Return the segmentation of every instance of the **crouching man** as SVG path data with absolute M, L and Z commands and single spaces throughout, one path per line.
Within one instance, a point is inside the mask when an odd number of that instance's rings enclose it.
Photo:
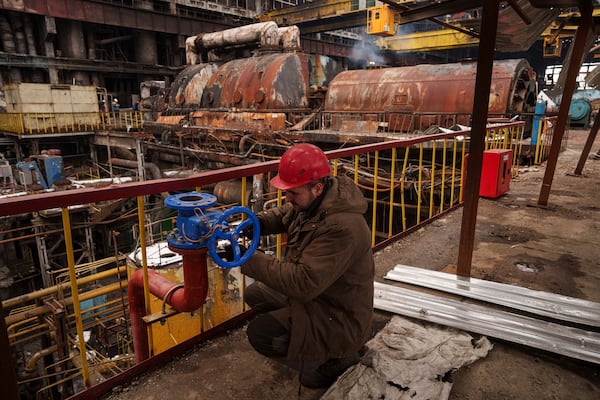
M 285 205 L 259 213 L 258 217 L 261 227 L 261 235 L 284 233 L 288 236 L 284 258 L 280 261 L 269 255 L 257 251 L 241 268 L 243 273 L 256 280 L 245 291 L 245 302 L 260 314 L 249 323 L 247 331 L 249 342 L 261 354 L 279 360 L 300 371 L 300 382 L 305 386 L 315 388 L 329 387 L 347 368 L 359 361 L 359 351 L 370 335 L 373 312 L 373 292 L 374 264 L 371 246 L 371 233 L 364 217 L 367 207 L 367 202 L 358 188 L 346 177 L 333 177 L 326 155 L 318 147 L 308 144 L 298 144 L 287 150 L 281 159 L 278 175 L 269 182 L 276 188 L 285 191 Z

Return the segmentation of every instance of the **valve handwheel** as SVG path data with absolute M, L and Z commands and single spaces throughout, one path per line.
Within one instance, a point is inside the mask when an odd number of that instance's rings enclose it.
M 224 268 L 233 268 L 241 265 L 248 261 L 259 244 L 260 232 L 260 225 L 257 217 L 251 210 L 245 207 L 237 206 L 226 210 L 218 219 L 216 223 L 217 227 L 208 240 L 208 251 L 210 255 L 217 264 Z M 219 240 L 226 240 L 230 242 L 233 251 L 234 259 L 230 261 L 225 260 L 220 257 L 217 252 L 217 245 Z M 253 232 L 251 243 L 246 252 L 242 256 L 239 241 L 241 236 L 241 232 L 252 225 Z M 234 227 L 230 227 L 228 220 L 230 217 L 237 214 L 244 214 L 247 218 Z

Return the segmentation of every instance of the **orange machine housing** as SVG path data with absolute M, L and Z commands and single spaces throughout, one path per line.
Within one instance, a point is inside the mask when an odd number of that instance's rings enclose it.
M 484 152 L 480 185 L 480 196 L 490 198 L 497 198 L 509 191 L 510 185 L 512 162 L 513 154 L 511 149 L 493 149 Z

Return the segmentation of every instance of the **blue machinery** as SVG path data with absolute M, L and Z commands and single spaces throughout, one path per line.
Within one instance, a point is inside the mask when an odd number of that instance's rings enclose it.
M 140 269 L 131 276 L 128 286 L 128 294 L 135 358 L 137 364 L 150 357 L 148 330 L 144 320 L 146 315 L 145 282 L 150 293 L 163 300 L 163 305 L 168 304 L 180 312 L 193 312 L 202 306 L 206 300 L 208 289 L 208 272 L 206 256 L 210 255 L 219 266 L 226 268 L 236 267 L 246 262 L 259 245 L 260 227 L 257 217 L 246 207 L 233 207 L 223 212 L 211 208 L 216 204 L 216 196 L 195 191 L 168 196 L 165 200 L 165 206 L 178 211 L 176 222 L 177 227 L 168 234 L 167 241 L 171 249 L 183 256 L 183 284 L 178 284 L 153 271 Z M 230 242 L 233 253 L 233 260 L 222 259 L 217 253 L 218 240 Z M 243 255 L 239 241 L 243 230 L 253 227 L 252 243 Z M 241 214 L 247 218 L 236 224 L 229 221 L 233 216 Z
M 167 237 L 167 241 L 174 251 L 181 249 L 187 250 L 207 247 L 209 254 L 218 265 L 225 268 L 231 268 L 239 266 L 247 261 L 258 246 L 260 233 L 260 226 L 256 216 L 249 208 L 238 206 L 228 209 L 224 212 L 207 209 L 216 205 L 217 197 L 211 194 L 196 192 L 190 192 L 168 196 L 165 200 L 165 206 L 178 211 L 178 215 L 176 220 L 177 228 L 170 232 Z M 219 256 L 217 251 L 219 240 L 230 241 L 233 250 L 234 260 L 226 261 Z M 242 255 L 239 241 L 242 231 L 253 226 L 253 233 L 250 248 Z M 229 223 L 229 218 L 240 213 L 248 218 L 235 226 Z

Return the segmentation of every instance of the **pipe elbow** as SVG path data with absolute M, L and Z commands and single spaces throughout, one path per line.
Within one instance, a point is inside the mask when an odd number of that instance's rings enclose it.
M 161 299 L 180 312 L 191 312 L 196 310 L 204 304 L 208 290 L 208 276 L 206 259 L 207 249 L 198 250 L 183 250 L 179 252 L 183 254 L 183 265 L 184 283 L 183 287 L 163 276 L 153 271 L 148 271 L 148 287 L 151 294 Z M 144 292 L 144 271 L 140 269 L 133 273 L 128 283 L 128 296 L 136 362 L 140 362 L 148 358 L 150 354 L 146 326 L 142 319 L 146 313 L 146 308 Z

